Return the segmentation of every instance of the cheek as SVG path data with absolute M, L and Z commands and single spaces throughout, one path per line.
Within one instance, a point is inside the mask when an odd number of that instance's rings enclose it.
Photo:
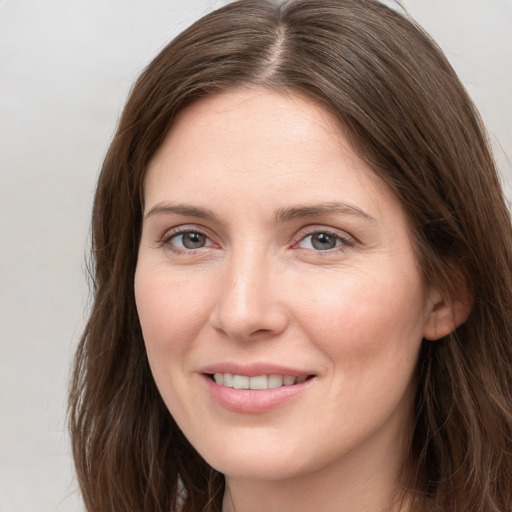
M 176 354 L 190 347 L 190 342 L 201 328 L 208 317 L 208 286 L 203 282 L 195 287 L 191 281 L 190 276 L 186 279 L 167 271 L 160 272 L 156 269 L 149 269 L 139 266 L 135 275 L 135 296 L 138 314 L 149 358 L 152 360 L 165 353 Z
M 306 294 L 307 299 L 297 306 L 302 327 L 323 353 L 327 355 L 332 366 L 342 370 L 337 375 L 365 376 L 370 370 L 377 376 L 404 366 L 408 369 L 414 367 L 422 336 L 424 322 L 423 301 L 423 291 L 420 279 L 416 272 L 383 272 L 376 276 L 355 272 L 351 274 L 347 272 L 337 280 L 334 274 L 329 282 L 319 283 Z M 393 280 L 387 275 L 394 275 Z
M 164 402 L 176 421 L 186 416 L 187 406 L 190 401 L 196 402 L 198 397 L 190 396 L 191 392 L 187 383 L 189 354 L 193 351 L 200 331 L 208 321 L 208 288 L 203 281 L 200 286 L 195 286 L 190 276 L 186 279 L 165 269 L 157 269 L 140 265 L 137 269 L 134 283 L 136 304 L 151 372 Z
M 383 276 L 377 279 L 355 275 L 349 280 L 346 273 L 343 286 L 329 287 L 317 287 L 317 293 L 311 293 L 300 309 L 301 325 L 324 358 L 325 364 L 324 373 L 327 380 L 325 399 L 318 404 L 317 414 L 326 419 L 325 425 L 317 427 L 324 430 L 317 434 L 317 438 L 334 439 L 342 447 L 349 437 L 355 443 L 383 425 L 405 425 L 411 410 L 414 388 L 414 373 L 422 337 L 423 314 L 422 307 L 422 288 L 416 275 L 406 276 L 404 280 L 389 280 Z

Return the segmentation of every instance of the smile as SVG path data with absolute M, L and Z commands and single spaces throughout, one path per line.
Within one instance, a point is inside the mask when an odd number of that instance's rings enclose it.
M 274 389 L 286 386 L 291 386 L 305 382 L 309 377 L 305 375 L 301 376 L 281 375 L 277 374 L 253 376 L 241 375 L 236 375 L 228 373 L 215 373 L 211 376 L 216 384 L 229 388 L 251 390 L 261 390 Z
M 206 387 L 206 391 L 216 404 L 229 411 L 246 414 L 260 414 L 269 412 L 275 409 L 295 401 L 315 387 L 316 375 L 299 372 L 295 375 L 290 375 L 293 371 L 285 371 L 274 368 L 270 371 L 267 364 L 268 375 L 262 367 L 256 372 L 257 364 L 243 371 L 232 369 L 230 373 L 223 371 L 216 371 L 212 368 L 202 374 L 202 380 Z

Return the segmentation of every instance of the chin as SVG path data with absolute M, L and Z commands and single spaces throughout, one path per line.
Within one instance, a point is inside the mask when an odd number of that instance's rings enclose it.
M 268 443 L 264 446 L 253 443 L 248 443 L 232 446 L 228 449 L 200 449 L 200 453 L 211 466 L 222 474 L 234 478 L 259 481 L 272 481 L 285 480 L 299 477 L 318 470 L 330 461 L 317 457 L 313 459 L 304 452 L 304 443 L 302 448 L 294 446 L 287 446 L 283 443 Z
M 216 460 L 208 461 L 212 467 L 221 473 L 232 478 L 256 481 L 274 481 L 291 479 L 307 473 L 307 469 L 298 467 L 294 464 L 281 460 L 270 459 L 264 460 L 242 460 L 238 457 L 226 457 L 221 460 Z

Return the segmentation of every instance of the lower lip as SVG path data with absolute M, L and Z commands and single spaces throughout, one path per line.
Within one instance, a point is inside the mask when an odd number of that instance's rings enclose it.
M 289 386 L 282 386 L 278 388 L 262 390 L 256 390 L 236 389 L 219 385 L 207 375 L 203 376 L 207 389 L 213 400 L 227 410 L 240 413 L 251 414 L 263 413 L 280 407 L 291 401 L 309 388 L 314 379 L 309 379 L 302 383 Z

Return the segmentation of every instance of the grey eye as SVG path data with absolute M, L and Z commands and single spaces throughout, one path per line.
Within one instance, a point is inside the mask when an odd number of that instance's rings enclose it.
M 196 249 L 201 248 L 205 246 L 207 241 L 207 237 L 203 234 L 198 232 L 188 232 L 177 235 L 174 239 L 175 246 L 176 245 L 186 249 Z
M 338 242 L 338 238 L 334 236 L 327 233 L 320 232 L 310 235 L 311 239 L 311 245 L 314 249 L 322 251 L 323 250 L 327 250 L 332 249 L 336 247 Z

